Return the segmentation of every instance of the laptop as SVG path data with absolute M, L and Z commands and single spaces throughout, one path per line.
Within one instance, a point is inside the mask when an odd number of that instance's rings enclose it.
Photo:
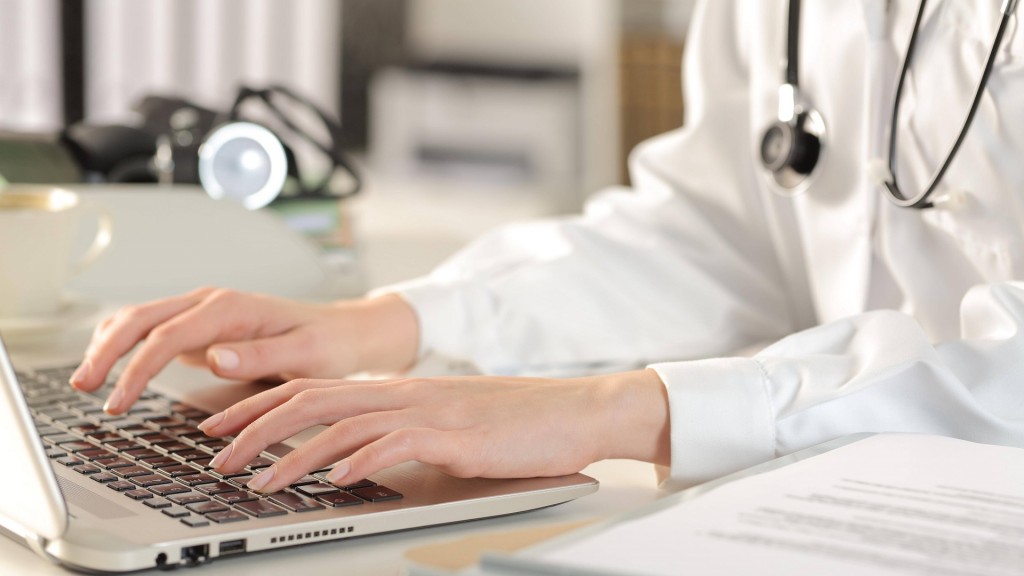
M 412 462 L 385 470 L 364 481 L 340 488 L 323 481 L 325 471 L 315 471 L 276 495 L 259 495 L 244 488 L 250 476 L 292 449 L 283 443 L 269 448 L 238 475 L 221 475 L 208 468 L 209 461 L 225 441 L 206 437 L 194 427 L 208 415 L 206 411 L 176 399 L 148 390 L 128 414 L 114 418 L 100 409 L 110 385 L 91 394 L 74 391 L 66 383 L 73 367 L 15 368 L 0 339 L 0 432 L 8 460 L 4 475 L 0 473 L 0 530 L 45 558 L 77 570 L 116 572 L 198 565 L 227 556 L 511 514 L 559 504 L 597 491 L 597 481 L 580 473 L 563 477 L 502 480 L 453 478 L 427 466 Z

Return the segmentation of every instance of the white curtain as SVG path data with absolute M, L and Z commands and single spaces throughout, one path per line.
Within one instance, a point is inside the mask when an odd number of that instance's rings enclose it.
M 57 0 L 0 0 L 0 129 L 28 131 L 40 131 L 56 129 L 62 125 L 62 113 L 59 10 Z
M 87 5 L 86 114 L 91 121 L 111 122 L 125 120 L 132 105 L 144 94 L 179 95 L 219 110 L 229 105 L 240 82 L 258 86 L 280 82 L 308 97 L 327 110 L 337 114 L 339 97 L 341 12 L 338 0 L 90 0 Z

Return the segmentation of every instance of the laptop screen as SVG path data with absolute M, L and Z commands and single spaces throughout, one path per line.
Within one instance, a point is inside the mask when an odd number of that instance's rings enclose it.
M 68 517 L 67 509 L 18 383 L 17 377 L 3 342 L 0 337 L 0 436 L 4 444 L 5 473 L 0 475 L 0 523 L 7 529 L 24 537 L 38 536 L 50 540 L 59 539 L 67 529 Z

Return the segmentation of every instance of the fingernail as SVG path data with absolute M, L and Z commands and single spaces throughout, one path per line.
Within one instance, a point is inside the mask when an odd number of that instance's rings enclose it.
M 225 416 L 224 412 L 220 412 L 211 416 L 199 424 L 198 423 L 197 428 L 204 432 L 208 432 L 208 429 L 214 428 L 220 424 L 224 420 Z
M 230 443 L 226 446 L 211 460 L 210 465 L 213 468 L 218 468 L 226 462 L 229 458 L 232 452 L 233 448 L 233 443 Z
M 326 479 L 333 484 L 337 484 L 341 481 L 344 480 L 351 470 L 351 464 L 347 459 L 340 462 L 327 474 Z
M 240 364 L 240 357 L 235 351 L 224 348 L 216 348 L 210 350 L 210 355 L 217 368 L 224 370 L 232 370 L 237 368 Z
M 73 373 L 69 380 L 70 385 L 76 388 L 87 378 L 91 370 L 91 359 L 85 359 Z
M 251 479 L 247 486 L 251 490 L 259 491 L 269 483 L 274 478 L 276 466 L 273 465 Z
M 114 390 L 108 398 L 104 405 L 103 410 L 108 413 L 113 413 L 113 411 L 118 410 L 124 397 L 124 393 L 122 387 L 115 387 Z

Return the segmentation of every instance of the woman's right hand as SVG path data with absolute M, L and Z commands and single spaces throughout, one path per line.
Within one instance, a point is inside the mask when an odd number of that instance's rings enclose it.
M 327 304 L 314 304 L 221 289 L 203 288 L 186 294 L 124 308 L 97 326 L 82 363 L 71 378 L 72 387 L 91 392 L 103 385 L 116 361 L 140 345 L 121 374 L 103 409 L 112 414 L 124 413 L 139 397 L 149 381 L 177 356 L 189 364 L 206 366 L 222 378 L 249 380 L 274 377 L 286 380 L 299 377 L 336 378 L 367 370 L 399 371 L 413 364 L 418 350 L 418 323 L 413 309 L 396 294 Z

